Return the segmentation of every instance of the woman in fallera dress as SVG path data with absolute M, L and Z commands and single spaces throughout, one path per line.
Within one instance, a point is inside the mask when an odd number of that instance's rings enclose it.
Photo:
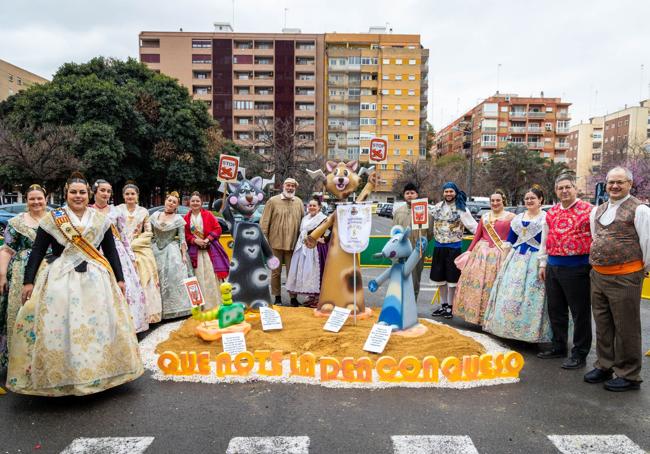
M 483 324 L 485 309 L 487 305 L 492 287 L 502 263 L 508 251 L 504 244 L 510 229 L 510 223 L 514 215 L 505 210 L 506 199 L 504 193 L 498 190 L 490 196 L 491 211 L 483 215 L 479 223 L 473 240 L 468 249 L 470 255 L 461 273 L 454 299 L 452 312 L 454 316 L 458 316 L 467 322 L 479 325 Z
M 125 218 L 121 211 L 109 202 L 113 193 L 111 184 L 107 181 L 100 179 L 93 184 L 94 201 L 93 208 L 108 217 L 111 222 L 111 231 L 114 237 L 116 247 L 120 260 L 125 281 L 126 299 L 130 309 L 136 332 L 146 331 L 149 327 L 144 293 L 135 266 L 135 256 L 130 246 L 125 230 Z
M 125 202 L 117 207 L 119 211 L 125 218 L 125 229 L 126 237 L 135 256 L 135 263 L 140 282 L 144 292 L 147 312 L 147 321 L 152 324 L 161 321 L 162 311 L 160 289 L 156 262 L 151 247 L 152 234 L 148 210 L 138 205 L 139 189 L 134 183 L 128 183 L 123 187 L 123 197 Z
M 191 304 L 184 290 L 183 280 L 188 277 L 187 258 L 187 245 L 185 239 L 185 222 L 181 216 L 176 213 L 180 200 L 179 194 L 175 191 L 167 195 L 163 211 L 157 211 L 150 218 L 153 234 L 152 249 L 156 260 L 160 284 L 162 304 L 162 319 L 168 319 L 190 315 Z
M 229 268 L 229 260 L 225 251 L 219 242 L 222 230 L 216 217 L 209 211 L 202 208 L 202 200 L 199 192 L 193 192 L 190 199 L 190 210 L 185 217 L 185 237 L 189 247 L 189 254 L 194 271 L 204 295 L 207 310 L 216 306 L 221 303 L 220 283 L 228 276 Z
M 29 258 L 40 220 L 46 213 L 46 192 L 40 185 L 31 185 L 26 193 L 27 203 L 27 212 L 22 213 L 10 219 L 5 230 L 4 245 L 0 247 L 0 370 L 6 366 L 13 333 L 13 328 L 17 315 L 22 303 L 21 295 L 25 268 Z
M 538 256 L 546 214 L 541 208 L 544 201 L 543 191 L 534 186 L 525 195 L 524 200 L 527 211 L 516 216 L 512 221 L 506 244 L 513 246 L 505 260 L 494 284 L 485 314 L 484 329 L 500 337 L 520 340 L 533 343 L 551 342 L 552 334 L 545 295 L 545 286 L 538 276 Z
M 143 369 L 131 314 L 123 294 L 125 287 L 119 258 L 110 229 L 111 222 L 108 217 L 88 207 L 90 188 L 82 175 L 74 174 L 65 185 L 66 207 L 52 211 L 41 219 L 29 260 L 26 267 L 22 292 L 23 305 L 19 311 L 15 325 L 7 375 L 7 387 L 16 393 L 47 396 L 82 395 L 93 394 L 130 381 L 142 375 Z M 38 269 L 50 247 L 54 258 L 48 266 Z

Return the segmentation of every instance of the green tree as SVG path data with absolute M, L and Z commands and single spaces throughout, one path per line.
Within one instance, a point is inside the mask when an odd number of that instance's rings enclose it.
M 70 127 L 78 139 L 69 150 L 71 160 L 76 158 L 89 179 L 104 178 L 112 182 L 118 191 L 127 179 L 135 180 L 140 186 L 144 201 L 151 191 L 199 189 L 203 191 L 216 190 L 214 158 L 217 152 L 209 147 L 209 131 L 216 126 L 207 110 L 205 103 L 192 100 L 187 90 L 170 77 L 155 72 L 133 59 L 122 61 L 98 57 L 84 64 L 65 63 L 55 75 L 51 83 L 35 85 L 0 104 L 0 119 L 14 131 L 28 131 L 50 125 Z

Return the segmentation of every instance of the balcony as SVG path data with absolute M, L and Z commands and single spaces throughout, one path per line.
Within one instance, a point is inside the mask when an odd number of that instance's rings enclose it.
M 512 110 L 514 111 L 510 111 L 510 118 L 520 118 L 525 119 L 526 117 L 526 112 L 524 111 L 516 111 Z
M 527 145 L 528 148 L 533 150 L 536 149 L 543 149 L 544 147 L 544 142 L 540 141 L 536 141 L 538 142 L 528 142 Z
M 497 144 L 497 142 L 495 141 L 482 141 L 481 143 L 481 147 L 484 148 L 496 148 Z
M 558 127 L 556 130 L 557 133 L 560 134 L 567 134 L 571 131 L 568 130 L 571 128 L 563 127 Z
M 531 133 L 536 133 L 540 134 L 544 132 L 544 129 L 540 127 L 533 127 L 529 126 L 528 128 L 528 132 Z
M 546 112 L 530 111 L 527 113 L 527 117 L 530 118 L 545 118 L 546 114 Z
M 526 132 L 526 128 L 524 127 L 509 127 L 509 132 L 514 133 L 524 133 Z
M 565 150 L 569 148 L 569 143 L 567 142 L 556 142 L 555 145 L 555 149 L 561 150 Z
M 556 115 L 557 118 L 560 119 L 570 119 L 570 115 L 568 112 L 564 112 L 558 111 Z

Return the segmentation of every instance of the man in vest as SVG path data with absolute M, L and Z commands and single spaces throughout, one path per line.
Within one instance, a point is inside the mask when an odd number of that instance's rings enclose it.
M 596 344 L 597 358 L 594 369 L 583 377 L 587 383 L 604 383 L 605 389 L 612 391 L 639 390 L 641 381 L 640 374 L 642 359 L 640 305 L 642 287 L 645 271 L 650 270 L 650 208 L 629 194 L 633 183 L 633 175 L 628 169 L 616 167 L 607 172 L 606 189 L 609 195 L 609 201 L 593 209 L 590 219 L 593 238 L 590 256 L 590 262 L 593 268 L 591 272 L 591 294 L 592 308 L 596 326 Z M 611 378 L 614 372 L 617 378 Z
M 462 240 L 465 228 L 475 233 L 477 224 L 466 205 L 466 195 L 452 182 L 448 182 L 443 185 L 443 200 L 435 205 L 432 211 L 434 245 L 434 249 L 430 274 L 430 278 L 440 295 L 441 307 L 433 312 L 431 315 L 448 319 L 452 319 L 452 307 L 455 290 L 460 276 L 460 271 L 453 262 L 461 253 Z
M 540 352 L 537 356 L 542 359 L 563 358 L 567 356 L 568 321 L 569 308 L 573 321 L 574 333 L 571 354 L 560 366 L 564 369 L 577 369 L 585 366 L 592 340 L 591 321 L 589 262 L 589 255 L 591 243 L 590 216 L 592 205 L 578 199 L 575 177 L 571 175 L 560 175 L 555 182 L 555 190 L 560 202 L 548 211 L 539 256 L 539 277 L 545 284 L 550 322 L 553 334 L 553 347 L 549 350 Z
M 403 197 L 406 203 L 393 212 L 393 225 L 399 225 L 405 228 L 411 226 L 412 222 L 411 206 L 411 202 L 419 198 L 419 193 L 418 188 L 414 183 L 410 182 L 404 186 L 403 193 Z M 409 239 L 414 249 L 419 238 L 425 238 L 430 242 L 433 236 L 433 221 L 432 216 L 428 213 L 429 219 L 428 223 L 429 227 L 425 230 L 412 230 Z M 412 273 L 412 278 L 416 301 L 419 294 L 421 275 L 424 265 L 424 254 L 423 254 Z

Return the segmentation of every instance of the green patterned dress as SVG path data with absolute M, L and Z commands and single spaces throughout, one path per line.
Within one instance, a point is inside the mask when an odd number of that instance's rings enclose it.
M 5 243 L 2 247 L 11 250 L 13 255 L 9 263 L 7 272 L 8 292 L 0 296 L 0 367 L 7 366 L 8 350 L 11 346 L 12 333 L 17 314 L 21 306 L 21 296 L 25 266 L 28 260 L 36 234 L 37 227 L 29 227 L 25 221 L 25 212 L 16 216 L 9 221 L 5 232 Z

